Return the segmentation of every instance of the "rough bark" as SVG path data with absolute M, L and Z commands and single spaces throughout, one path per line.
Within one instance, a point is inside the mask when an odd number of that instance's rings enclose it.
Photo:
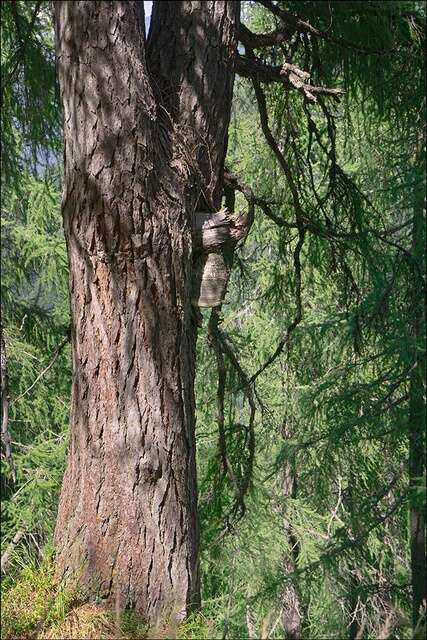
M 73 360 L 71 439 L 55 534 L 58 576 L 119 608 L 134 606 L 151 624 L 182 619 L 199 598 L 194 421 L 194 356 L 196 331 L 191 314 L 192 220 L 201 188 L 213 202 L 219 202 L 232 88 L 238 3 L 161 2 L 153 14 L 153 33 L 158 33 L 158 42 L 152 41 L 148 61 L 145 54 L 143 2 L 111 2 L 56 2 L 56 21 L 58 70 L 63 108 L 65 145 L 64 226 L 69 254 Z M 206 153 L 213 161 L 210 173 L 198 172 L 190 152 L 192 141 L 203 133 Z M 180 19 L 187 27 L 186 35 L 179 39 L 165 38 L 155 12 L 164 14 L 164 27 L 181 33 Z M 211 75 L 217 73 L 227 89 L 212 95 Z M 172 82 L 166 99 L 159 90 L 169 71 Z M 210 117 L 222 112 L 222 126 L 214 130 Z M 209 33 L 210 39 L 194 47 L 200 33 Z M 197 103 L 203 111 L 198 118 L 194 107 Z M 206 80 L 198 85 L 200 71 Z M 208 112 L 209 98 L 215 107 Z
M 193 168 L 198 203 L 197 211 L 215 212 L 220 209 L 223 186 L 223 169 L 227 143 L 227 136 L 233 87 L 239 8 L 239 2 L 225 2 L 208 0 L 179 2 L 162 0 L 154 3 L 147 52 L 150 74 L 153 79 L 153 87 L 159 101 L 177 124 L 177 134 L 185 140 L 183 151 Z

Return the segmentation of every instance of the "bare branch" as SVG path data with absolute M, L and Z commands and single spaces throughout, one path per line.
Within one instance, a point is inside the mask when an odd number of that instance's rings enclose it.
M 295 65 L 289 63 L 285 63 L 281 66 L 277 66 L 269 65 L 255 58 L 240 55 L 236 57 L 236 73 L 243 77 L 249 78 L 258 82 L 268 83 L 273 82 L 281 82 L 289 88 L 294 89 L 303 95 L 306 100 L 311 103 L 317 103 L 317 95 L 324 95 L 329 96 L 338 101 L 345 91 L 338 88 L 331 88 L 315 86 L 308 83 L 310 74 L 300 69 Z
M 16 532 L 16 533 L 4 552 L 1 557 L 1 574 L 5 575 L 9 566 L 12 554 L 15 548 L 20 541 L 24 536 L 25 532 L 21 529 Z

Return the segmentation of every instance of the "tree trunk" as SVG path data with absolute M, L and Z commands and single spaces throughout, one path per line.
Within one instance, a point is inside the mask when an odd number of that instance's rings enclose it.
M 145 50 L 143 2 L 67 2 L 56 2 L 57 59 L 63 111 L 65 145 L 64 226 L 69 254 L 73 357 L 71 439 L 55 534 L 58 576 L 117 607 L 133 606 L 151 624 L 182 619 L 199 601 L 198 548 L 194 424 L 194 357 L 196 334 L 191 305 L 193 215 L 202 192 L 208 205 L 219 208 L 233 78 L 238 3 L 210 2 L 161 2 L 154 12 L 149 56 Z M 203 137 L 203 151 L 194 153 L 194 145 Z M 164 35 L 173 28 L 176 37 Z M 211 165 L 202 163 L 209 156 Z
M 299 545 L 294 533 L 292 524 L 287 514 L 287 500 L 296 498 L 297 492 L 296 466 L 294 456 L 283 463 L 282 476 L 283 518 L 283 527 L 288 548 L 282 559 L 282 570 L 284 577 L 290 576 L 297 570 L 299 550 Z M 297 579 L 294 577 L 287 580 L 281 596 L 281 618 L 286 640 L 298 640 L 303 637 L 304 607 Z M 281 435 L 285 443 L 291 436 L 285 417 L 282 426 Z
M 425 397 L 425 306 L 420 291 L 417 270 L 413 271 L 413 285 L 410 314 L 410 322 L 411 338 L 413 342 L 413 363 L 410 376 L 409 397 L 409 469 L 410 491 L 410 529 L 413 623 L 414 630 L 420 635 L 420 627 L 425 628 L 426 600 L 426 534 L 425 505 L 422 498 L 422 488 L 425 481 L 425 418 L 426 414 Z M 421 262 L 424 250 L 424 222 L 422 207 L 415 208 L 412 232 L 412 260 Z M 424 637 L 422 631 L 420 637 Z

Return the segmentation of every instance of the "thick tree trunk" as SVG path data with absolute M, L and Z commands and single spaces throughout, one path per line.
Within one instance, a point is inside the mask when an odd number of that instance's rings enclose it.
M 55 534 L 58 576 L 121 608 L 132 605 L 152 624 L 162 620 L 179 620 L 199 601 L 198 550 L 194 426 L 194 353 L 196 336 L 191 307 L 192 245 L 192 218 L 201 189 L 211 195 L 212 204 L 219 200 L 232 88 L 238 3 L 160 3 L 179 20 L 187 21 L 188 41 L 159 42 L 164 51 L 151 44 L 152 67 L 145 57 L 143 2 L 56 2 L 58 72 L 63 105 L 65 144 L 64 228 L 69 252 L 73 355 L 71 439 Z M 200 118 L 182 123 L 187 104 L 173 111 L 158 92 L 165 80 L 155 63 L 172 55 L 176 69 L 186 67 L 185 83 L 176 71 L 172 91 L 176 99 L 193 88 L 194 105 L 203 88 L 194 85 L 187 69 L 195 64 L 191 41 L 205 29 L 213 33 L 218 40 L 205 76 L 222 65 L 224 91 L 212 98 L 215 109 L 223 108 L 222 122 L 215 132 Z M 190 146 L 202 132 L 196 128 L 205 129 L 204 145 L 216 164 L 206 183 L 205 172 L 196 173 Z M 177 47 L 185 46 L 178 59 Z

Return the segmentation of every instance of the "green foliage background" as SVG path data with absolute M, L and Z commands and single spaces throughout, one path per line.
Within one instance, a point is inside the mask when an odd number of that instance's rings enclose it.
M 218 637 L 285 637 L 281 617 L 285 589 L 298 593 L 305 638 L 343 638 L 355 622 L 363 637 L 410 637 L 411 585 L 408 522 L 410 505 L 425 503 L 424 478 L 409 484 L 408 467 L 411 402 L 424 391 L 414 383 L 413 371 L 425 349 L 424 338 L 414 334 L 411 319 L 425 296 L 425 208 L 424 86 L 425 4 L 418 2 L 297 2 L 279 3 L 328 33 L 317 52 L 301 39 L 289 42 L 294 61 L 310 71 L 314 83 L 345 88 L 341 104 L 306 105 L 301 96 L 275 84 L 264 87 L 270 127 L 293 173 L 307 229 L 301 253 L 303 316 L 282 353 L 255 381 L 254 463 L 239 519 L 233 509 L 250 465 L 250 406 L 232 356 L 225 355 L 225 442 L 231 472 L 224 472 L 218 447 L 217 367 L 206 312 L 199 339 L 196 390 L 200 524 L 202 548 L 203 615 Z M 2 324 L 6 348 L 10 401 L 9 425 L 16 481 L 2 452 L 2 554 L 18 531 L 23 535 L 13 554 L 4 590 L 16 589 L 21 571 L 39 560 L 52 535 L 66 450 L 71 372 L 70 368 L 67 263 L 60 213 L 61 161 L 60 118 L 54 71 L 53 32 L 48 2 L 3 2 L 2 7 Z M 290 186 L 263 136 L 251 83 L 237 79 L 227 165 L 274 209 L 277 224 L 258 207 L 252 232 L 236 257 L 220 328 L 242 371 L 250 377 L 267 361 L 298 310 L 294 255 L 299 233 Z M 245 22 L 254 32 L 269 32 L 278 22 L 264 9 L 245 2 Z M 281 65 L 290 53 L 285 47 L 265 50 L 263 61 Z M 293 493 L 284 494 L 284 476 L 293 478 Z M 189 637 L 202 637 L 198 624 L 189 624 Z M 238 194 L 235 210 L 245 209 L 245 199 Z M 290 557 L 294 568 L 283 570 Z

